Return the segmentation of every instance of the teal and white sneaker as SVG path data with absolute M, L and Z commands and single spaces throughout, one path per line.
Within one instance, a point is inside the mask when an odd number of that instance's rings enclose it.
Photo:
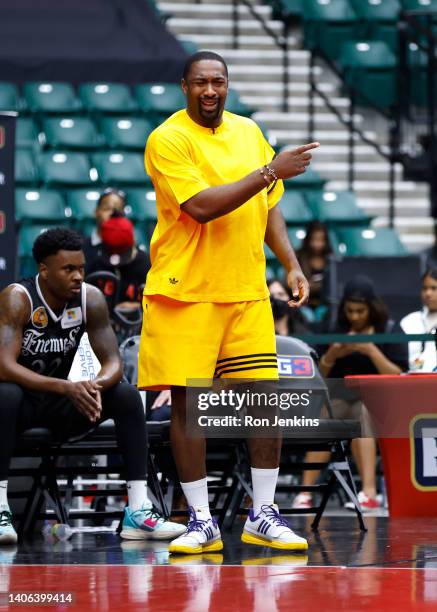
M 136 511 L 132 512 L 129 507 L 125 507 L 122 529 L 120 534 L 121 538 L 131 540 L 142 540 L 146 539 L 159 540 L 169 540 L 175 538 L 184 533 L 186 529 L 185 525 L 165 520 L 159 512 L 153 508 L 151 501 L 145 503 L 141 509 Z
M 0 510 L 0 545 L 12 545 L 17 543 L 17 534 L 12 524 L 12 515 L 9 509 L 2 507 Z

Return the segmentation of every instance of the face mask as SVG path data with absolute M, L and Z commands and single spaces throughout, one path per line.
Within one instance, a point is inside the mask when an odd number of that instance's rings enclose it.
M 289 314 L 290 310 L 287 300 L 277 299 L 279 298 L 270 297 L 273 315 L 274 319 L 276 320 L 280 319 Z

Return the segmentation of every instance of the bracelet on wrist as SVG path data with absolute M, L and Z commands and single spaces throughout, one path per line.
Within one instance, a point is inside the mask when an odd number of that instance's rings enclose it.
M 277 181 L 278 179 L 278 177 L 276 173 L 272 167 L 268 165 L 265 165 L 265 170 L 266 168 L 267 173 L 272 179 L 272 181 Z
M 266 183 L 266 186 L 270 186 L 270 184 L 274 181 L 270 177 L 264 166 L 259 171 L 263 178 Z

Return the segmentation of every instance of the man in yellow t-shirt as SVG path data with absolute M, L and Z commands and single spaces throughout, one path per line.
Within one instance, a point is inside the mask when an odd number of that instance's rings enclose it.
M 171 116 L 151 134 L 146 145 L 145 164 L 156 191 L 158 221 L 151 243 L 150 252 L 152 265 L 147 277 L 143 300 L 144 315 L 139 358 L 139 387 L 150 389 L 171 389 L 172 401 L 171 442 L 182 488 L 191 510 L 187 532 L 172 542 L 168 550 L 173 553 L 197 553 L 221 550 L 223 546 L 219 529 L 209 510 L 205 460 L 205 439 L 186 437 L 186 390 L 200 379 L 227 378 L 266 380 L 278 378 L 273 320 L 265 276 L 264 240 L 286 268 L 294 299 L 289 306 L 298 307 L 308 299 L 308 285 L 289 242 L 284 220 L 277 204 L 283 192 L 282 180 L 303 173 L 311 160 L 310 150 L 320 145 L 313 143 L 276 156 L 253 120 L 224 111 L 228 85 L 228 68 L 220 55 L 203 50 L 187 59 L 181 85 L 187 100 L 187 107 Z M 246 522 L 242 537 L 244 542 L 283 549 L 307 549 L 307 540 L 296 535 L 278 512 L 274 502 L 280 452 L 280 440 L 249 439 L 253 493 L 253 507 Z

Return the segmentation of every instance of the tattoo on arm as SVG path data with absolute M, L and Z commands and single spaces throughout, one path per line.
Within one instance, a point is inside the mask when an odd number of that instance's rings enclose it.
M 0 293 L 0 359 L 17 359 L 20 354 L 23 328 L 27 321 L 30 315 L 30 304 L 27 295 L 18 287 L 8 287 Z

